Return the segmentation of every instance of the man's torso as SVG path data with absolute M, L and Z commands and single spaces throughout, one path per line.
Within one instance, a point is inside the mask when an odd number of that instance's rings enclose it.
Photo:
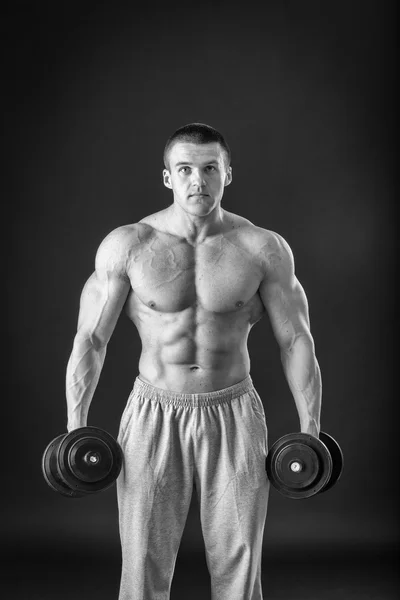
M 251 327 L 263 316 L 264 308 L 257 290 L 266 272 L 259 254 L 267 232 L 256 227 L 245 219 L 224 211 L 225 221 L 223 232 L 195 245 L 166 231 L 165 220 L 162 211 L 144 219 L 138 224 L 141 243 L 133 245 L 126 268 L 132 288 L 125 305 L 126 313 L 136 326 L 142 340 L 142 352 L 139 365 L 141 378 L 157 387 L 188 393 L 206 392 L 230 386 L 246 377 L 251 369 L 247 347 L 247 340 Z

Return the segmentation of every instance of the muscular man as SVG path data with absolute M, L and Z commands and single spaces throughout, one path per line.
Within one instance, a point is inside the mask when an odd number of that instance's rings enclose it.
M 306 296 L 294 272 L 293 254 L 284 238 L 220 207 L 225 185 L 231 184 L 230 150 L 221 134 L 207 125 L 195 123 L 178 129 L 165 144 L 163 181 L 174 192 L 172 205 L 133 224 L 114 229 L 102 242 L 96 256 L 95 267 L 82 292 L 78 328 L 67 370 L 68 431 L 86 425 L 89 406 L 100 376 L 108 343 L 123 307 L 136 326 L 142 342 L 139 373 L 121 419 L 118 439 L 124 452 L 124 466 L 117 483 L 121 542 L 123 561 L 119 600 L 168 600 L 176 558 L 194 487 L 197 493 L 213 600 L 262 600 L 261 577 L 261 554 L 269 488 L 265 470 L 267 431 L 263 405 L 251 382 L 247 340 L 251 328 L 267 311 L 280 351 L 284 371 L 298 410 L 301 432 L 320 435 L 321 379 L 310 328 Z

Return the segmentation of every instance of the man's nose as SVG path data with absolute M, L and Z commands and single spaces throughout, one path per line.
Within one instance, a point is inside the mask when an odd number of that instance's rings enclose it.
M 201 186 L 205 184 L 204 173 L 199 169 L 193 169 L 192 174 L 192 182 L 193 184 Z

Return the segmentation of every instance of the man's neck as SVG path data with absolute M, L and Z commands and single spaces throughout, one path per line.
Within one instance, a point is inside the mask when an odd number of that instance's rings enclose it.
M 202 243 L 209 237 L 221 234 L 223 229 L 223 209 L 219 206 L 211 213 L 203 217 L 195 216 L 184 211 L 179 205 L 174 204 L 166 211 L 166 223 L 169 232 L 173 235 L 185 238 L 190 244 L 195 245 Z

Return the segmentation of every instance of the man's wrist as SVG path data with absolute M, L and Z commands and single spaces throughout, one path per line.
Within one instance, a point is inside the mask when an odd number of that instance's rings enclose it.
M 87 426 L 86 425 L 86 423 L 79 422 L 75 421 L 72 421 L 67 423 L 67 429 L 68 433 L 76 429 Z
M 320 431 L 320 427 L 315 421 L 311 421 L 309 422 L 301 425 L 301 432 L 307 434 L 312 435 L 318 438 L 319 436 Z

